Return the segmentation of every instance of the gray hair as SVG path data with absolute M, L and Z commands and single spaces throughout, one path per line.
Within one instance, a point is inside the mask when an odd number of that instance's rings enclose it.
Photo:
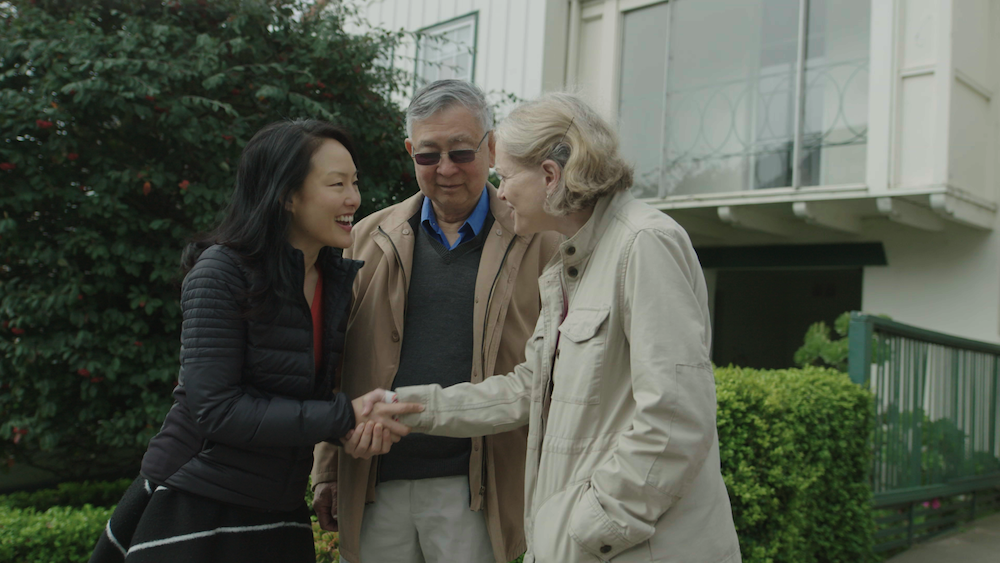
M 447 109 L 455 105 L 461 105 L 468 109 L 478 120 L 482 126 L 484 133 L 493 129 L 494 118 L 492 109 L 487 102 L 481 89 L 472 83 L 463 80 L 451 79 L 445 79 L 432 82 L 421 88 L 416 92 L 406 111 L 406 133 L 408 137 L 412 135 L 412 129 L 414 122 L 426 119 L 439 112 Z

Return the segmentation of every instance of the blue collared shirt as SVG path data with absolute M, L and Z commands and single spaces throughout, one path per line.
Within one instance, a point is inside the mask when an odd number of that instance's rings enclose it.
M 439 226 L 429 198 L 424 197 L 421 213 L 421 222 L 426 232 L 437 240 L 446 248 L 450 250 L 467 241 L 476 237 L 483 228 L 489 209 L 489 196 L 487 190 L 484 186 L 480 199 L 472 213 L 459 230 L 459 236 L 454 245 L 450 244 Z

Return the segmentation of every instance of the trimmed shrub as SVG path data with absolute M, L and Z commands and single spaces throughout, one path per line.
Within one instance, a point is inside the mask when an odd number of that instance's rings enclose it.
M 0 508 L 0 561 L 23 563 L 86 563 L 113 509 L 86 505 L 82 507 L 52 507 L 42 513 L 32 508 L 22 509 Z
M 718 405 L 718 429 L 723 477 L 729 491 L 744 562 L 761 563 L 840 561 L 860 562 L 871 558 L 873 524 L 868 474 L 871 456 L 869 438 L 873 424 L 872 397 L 868 391 L 850 382 L 846 374 L 827 368 L 812 367 L 769 371 L 730 367 L 716 369 Z
M 18 492 L 0 496 L 0 507 L 20 509 L 32 508 L 39 511 L 44 511 L 55 506 L 69 506 L 78 507 L 88 504 L 95 506 L 107 507 L 115 505 L 119 500 L 133 480 L 127 478 L 114 481 L 91 481 L 64 483 L 59 484 L 56 488 L 44 489 L 31 492 Z

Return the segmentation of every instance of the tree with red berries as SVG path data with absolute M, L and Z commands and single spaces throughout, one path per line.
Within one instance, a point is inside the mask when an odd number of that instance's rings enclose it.
M 275 120 L 306 117 L 330 120 L 352 131 L 358 148 L 364 215 L 413 192 L 400 108 L 389 100 L 407 83 L 395 70 L 380 64 L 403 37 L 388 32 L 346 33 L 343 24 L 355 15 L 341 2 L 305 2 L 301 0 L 12 0 L 0 4 L 0 366 L 0 462 L 32 464 L 69 477 L 133 468 L 169 407 L 177 374 L 180 324 L 178 264 L 181 250 L 193 234 L 210 228 L 229 196 L 240 150 L 257 129 Z

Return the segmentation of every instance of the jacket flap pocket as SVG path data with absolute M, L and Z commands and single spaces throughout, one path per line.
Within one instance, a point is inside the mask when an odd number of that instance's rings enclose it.
M 559 330 L 563 337 L 567 338 L 573 342 L 580 343 L 589 339 L 596 335 L 602 325 L 609 315 L 609 309 L 604 308 L 602 309 L 577 309 L 570 311 L 566 318 L 560 326 Z

